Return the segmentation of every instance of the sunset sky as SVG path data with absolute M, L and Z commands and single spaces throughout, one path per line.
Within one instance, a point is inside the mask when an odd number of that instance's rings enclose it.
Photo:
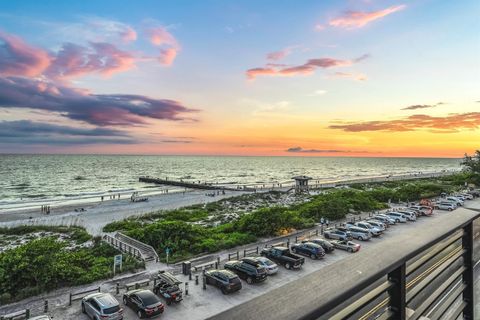
M 480 148 L 480 0 L 451 1 L 438 0 L 400 1 L 361 0 L 341 1 L 283 1 L 279 0 L 253 1 L 146 1 L 45 1 L 1 1 L 0 6 L 0 153 L 84 153 L 317 156 L 402 156 L 459 157 Z

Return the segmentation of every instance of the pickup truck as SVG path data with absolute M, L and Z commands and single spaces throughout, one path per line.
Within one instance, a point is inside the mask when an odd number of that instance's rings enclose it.
M 298 269 L 304 264 L 305 260 L 304 258 L 290 252 L 290 249 L 286 247 L 271 247 L 269 248 L 265 248 L 261 251 L 261 255 L 270 259 L 284 266 L 288 269 Z

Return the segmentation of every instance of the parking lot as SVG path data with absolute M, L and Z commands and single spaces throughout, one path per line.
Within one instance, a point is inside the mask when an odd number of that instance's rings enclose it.
M 398 224 L 391 227 L 381 236 L 368 241 L 356 242 L 361 244 L 361 250 L 357 253 L 349 253 L 338 249 L 319 260 L 313 260 L 307 257 L 305 258 L 306 262 L 300 270 L 287 270 L 281 266 L 277 275 L 269 276 L 266 282 L 255 284 L 248 284 L 242 280 L 243 287 L 240 291 L 224 296 L 218 288 L 207 285 L 207 289 L 203 290 L 201 277 L 198 285 L 195 285 L 195 275 L 192 282 L 188 277 L 181 274 L 176 276 L 180 281 L 187 282 L 189 294 L 184 296 L 184 300 L 178 304 L 165 307 L 165 311 L 162 317 L 170 319 L 204 319 L 259 296 L 288 283 L 352 255 L 359 254 L 386 239 L 393 239 L 408 232 L 416 233 L 424 231 L 441 215 L 454 215 L 455 211 L 450 212 L 436 210 L 432 217 L 420 217 L 417 221 Z M 71 307 L 64 307 L 51 311 L 55 319 L 89 319 L 80 312 L 80 301 L 75 301 Z M 124 313 L 125 319 L 138 319 L 136 315 L 129 307 L 124 307 Z M 480 199 L 466 202 L 465 207 L 470 207 L 480 209 Z M 124 290 L 122 289 L 118 295 L 112 292 L 121 303 Z M 152 283 L 146 288 L 152 289 Z M 182 283 L 181 288 L 185 288 Z

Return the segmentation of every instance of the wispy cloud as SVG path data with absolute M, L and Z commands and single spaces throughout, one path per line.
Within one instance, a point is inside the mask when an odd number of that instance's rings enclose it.
M 301 147 L 293 147 L 286 150 L 284 151 L 291 153 L 367 153 L 367 151 L 359 151 L 349 150 L 329 149 L 304 149 Z
M 269 66 L 249 69 L 246 72 L 247 79 L 253 80 L 258 76 L 285 76 L 306 75 L 314 73 L 315 70 L 319 68 L 326 69 L 336 67 L 343 67 L 350 66 L 366 59 L 370 56 L 367 54 L 352 60 L 345 60 L 333 58 L 325 58 L 311 59 L 302 65 L 281 67 Z
M 171 65 L 175 59 L 177 55 L 180 50 L 180 45 L 176 39 L 166 28 L 162 26 L 147 29 L 147 35 L 149 36 L 149 40 L 154 46 L 161 47 L 159 56 L 158 61 L 164 65 Z
M 328 92 L 325 90 L 315 90 L 315 91 L 309 94 L 308 96 L 321 96 L 326 94 Z
M 379 131 L 402 132 L 408 131 L 427 130 L 436 133 L 447 133 L 458 132 L 461 130 L 475 130 L 480 128 L 480 112 L 469 112 L 471 113 L 452 114 L 442 117 L 435 117 L 421 114 L 415 115 L 400 119 L 380 121 L 371 121 L 347 123 L 331 125 L 328 127 L 331 129 L 339 129 L 348 132 Z
M 132 144 L 138 142 L 126 133 L 119 130 L 103 128 L 81 128 L 24 120 L 18 121 L 0 121 L 0 133 L 1 143 L 28 144 L 68 145 L 75 144 Z
M 5 76 L 19 75 L 24 76 L 36 76 L 42 73 L 50 64 L 51 58 L 47 52 L 41 49 L 29 45 L 20 38 L 16 36 L 0 31 L 0 75 Z
M 430 108 L 434 108 L 438 106 L 444 105 L 447 103 L 441 102 L 437 102 L 439 103 L 428 105 L 413 105 L 402 108 L 401 110 L 414 110 Z
M 276 61 L 280 60 L 288 56 L 292 51 L 292 47 L 288 47 L 281 50 L 268 53 L 266 57 L 267 60 Z
M 366 12 L 358 11 L 347 11 L 342 15 L 329 21 L 329 25 L 334 27 L 338 27 L 348 29 L 361 28 L 374 21 L 401 10 L 405 9 L 407 5 L 395 5 L 382 10 Z
M 365 81 L 367 80 L 367 76 L 361 73 L 356 73 L 340 72 L 336 72 L 330 75 L 330 76 L 334 78 L 345 78 L 360 81 Z
M 135 58 L 131 53 L 118 49 L 115 45 L 107 43 L 90 43 L 89 47 L 82 46 L 71 43 L 65 43 L 57 54 L 52 59 L 52 63 L 46 71 L 46 74 L 54 78 L 67 78 L 80 76 L 93 73 L 98 73 L 109 77 L 115 73 L 123 72 L 132 69 L 135 65 Z

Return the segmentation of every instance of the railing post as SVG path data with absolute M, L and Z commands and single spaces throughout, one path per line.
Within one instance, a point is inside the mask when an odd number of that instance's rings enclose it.
M 388 274 L 388 279 L 395 284 L 390 288 L 389 292 L 390 298 L 390 310 L 395 313 L 394 318 L 395 319 L 403 320 L 406 319 L 406 267 L 404 262 L 400 266 Z
M 45 300 L 44 303 L 44 313 L 47 313 L 48 311 L 48 300 Z
M 474 236 L 473 227 L 473 221 L 464 227 L 464 235 L 462 239 L 462 245 L 465 250 L 463 259 L 466 269 L 463 274 L 463 281 L 466 287 L 463 293 L 463 300 L 467 303 L 463 311 L 463 319 L 470 320 L 474 320 L 474 310 L 475 306 L 474 301 L 474 291 L 473 252 L 473 240 Z

